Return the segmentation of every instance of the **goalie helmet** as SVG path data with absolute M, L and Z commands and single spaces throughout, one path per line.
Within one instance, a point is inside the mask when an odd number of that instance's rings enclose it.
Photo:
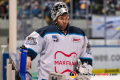
M 56 20 L 58 16 L 65 14 L 68 14 L 69 16 L 67 5 L 65 3 L 61 2 L 57 2 L 57 4 L 56 2 L 52 8 L 51 13 L 51 17 L 54 22 Z

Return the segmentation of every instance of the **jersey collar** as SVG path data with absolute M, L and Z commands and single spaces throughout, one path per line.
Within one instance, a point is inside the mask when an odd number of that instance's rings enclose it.
M 64 31 L 59 29 L 56 24 L 55 26 L 54 24 L 54 27 L 61 33 L 59 34 L 64 34 L 65 35 L 69 34 L 69 27 L 68 25 Z M 66 33 L 63 32 L 66 31 Z

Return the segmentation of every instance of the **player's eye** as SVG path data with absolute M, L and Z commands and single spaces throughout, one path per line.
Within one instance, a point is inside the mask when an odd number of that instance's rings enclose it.
M 63 20 L 62 16 L 60 19 L 61 20 Z

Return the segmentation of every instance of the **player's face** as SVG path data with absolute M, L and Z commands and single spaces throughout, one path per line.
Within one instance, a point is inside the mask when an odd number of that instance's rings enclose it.
M 65 30 L 65 29 L 67 26 L 69 19 L 69 18 L 68 14 L 64 14 L 66 15 L 62 15 L 58 17 L 56 21 L 57 25 L 61 30 Z

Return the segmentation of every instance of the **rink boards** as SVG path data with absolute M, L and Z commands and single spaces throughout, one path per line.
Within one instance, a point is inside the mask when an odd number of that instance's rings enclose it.
M 93 57 L 93 71 L 91 72 L 96 73 L 120 73 L 120 63 L 119 65 L 120 61 L 120 46 L 118 45 L 110 45 L 112 46 L 108 45 L 110 46 L 100 45 L 102 46 L 98 45 L 100 46 L 94 45 L 96 46 L 91 46 L 91 50 Z

